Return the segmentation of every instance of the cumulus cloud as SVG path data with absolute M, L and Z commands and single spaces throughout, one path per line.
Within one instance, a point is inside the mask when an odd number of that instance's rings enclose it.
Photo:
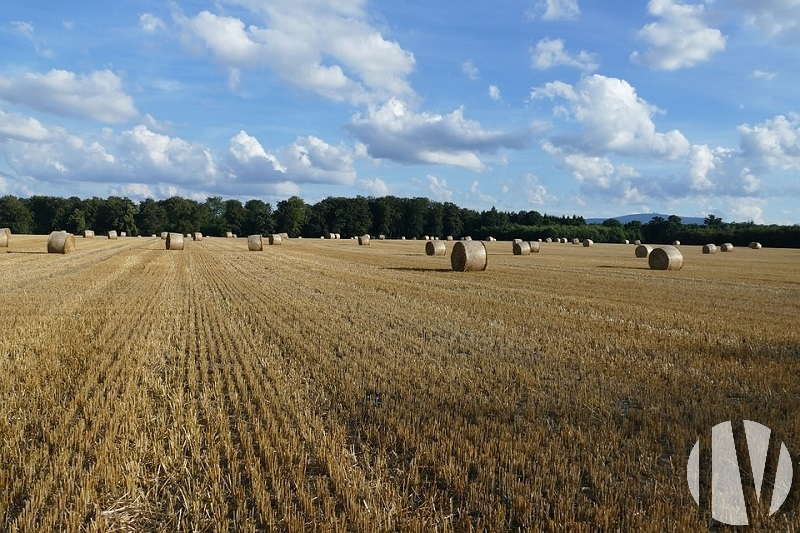
M 119 152 L 124 154 L 124 166 L 135 170 L 135 176 L 148 175 L 157 181 L 212 183 L 219 177 L 214 159 L 209 149 L 201 144 L 191 143 L 183 139 L 154 132 L 144 125 L 139 125 L 131 129 L 124 131 L 117 140 Z
M 800 114 L 791 113 L 787 116 L 779 115 L 753 126 L 746 124 L 740 125 L 737 129 L 741 139 L 741 150 L 745 156 L 751 158 L 759 164 L 771 169 L 788 170 L 800 170 Z
M 536 3 L 534 11 L 535 11 L 534 17 L 538 16 L 543 20 L 552 21 L 566 19 L 572 19 L 576 18 L 580 15 L 580 11 L 577 0 L 544 0 Z
M 321 2 L 314 0 L 298 0 L 291 2 L 260 2 L 243 0 L 236 3 L 247 8 L 261 24 L 247 24 L 240 18 L 203 11 L 192 17 L 178 16 L 177 21 L 184 31 L 184 39 L 201 45 L 211 53 L 217 63 L 230 69 L 247 69 L 265 67 L 274 71 L 289 85 L 315 93 L 330 100 L 364 103 L 394 95 L 412 96 L 413 92 L 406 79 L 415 67 L 414 56 L 395 42 L 385 39 L 381 33 L 371 26 L 362 7 L 363 0 L 343 0 L 336 2 Z
M 494 152 L 502 148 L 522 148 L 528 141 L 529 132 L 511 133 L 484 130 L 479 123 L 464 118 L 464 108 L 459 108 L 446 115 L 425 112 L 417 113 L 409 109 L 405 103 L 397 99 L 392 99 L 383 105 L 370 107 L 366 112 L 353 115 L 346 129 L 366 146 L 370 156 L 377 159 L 386 159 L 405 164 L 439 164 L 456 166 L 477 171 L 486 170 L 486 166 L 477 154 Z
M 597 69 L 598 65 L 595 60 L 594 55 L 585 51 L 581 51 L 574 55 L 570 55 L 564 48 L 564 41 L 560 39 L 543 38 L 536 45 L 530 49 L 531 65 L 534 69 L 543 70 L 558 66 L 565 66 L 574 67 L 584 71 L 592 71 Z
M 28 73 L 16 78 L 0 76 L 0 99 L 57 115 L 111 123 L 122 123 L 138 115 L 132 98 L 123 91 L 121 78 L 109 70 L 95 71 L 88 75 L 77 75 L 73 72 L 62 70 L 52 70 L 46 74 Z
M 686 154 L 690 147 L 688 140 L 677 129 L 665 133 L 657 132 L 652 116 L 658 112 L 657 108 L 638 96 L 634 88 L 625 80 L 597 75 L 582 78 L 574 87 L 560 81 L 548 83 L 532 91 L 531 98 L 546 98 L 564 100 L 568 105 L 556 107 L 556 111 L 579 123 L 583 128 L 577 136 L 554 139 L 552 142 L 564 148 L 568 147 L 576 151 L 597 153 L 614 152 L 625 155 L 645 155 L 658 158 L 673 159 Z
M 522 177 L 523 193 L 528 204 L 540 206 L 557 201 L 557 198 L 549 193 L 547 187 L 540 182 L 537 176 L 529 173 Z
M 447 184 L 446 179 L 439 179 L 438 177 L 431 175 L 427 175 L 427 189 L 435 200 L 446 202 L 447 201 L 451 201 L 453 197 L 453 191 Z
M 501 101 L 502 99 L 500 92 L 500 89 L 495 85 L 490 85 L 489 90 L 489 95 L 492 100 L 497 101 Z
M 275 156 L 266 151 L 257 139 L 242 130 L 230 140 L 228 166 L 229 164 L 229 174 L 244 182 L 269 181 L 280 181 L 285 180 L 286 167 L 281 164 Z
M 7 140 L 17 140 L 29 142 L 36 142 L 45 140 L 50 136 L 50 132 L 37 119 L 30 117 L 24 117 L 21 115 L 13 113 L 6 113 L 0 108 L 0 143 Z
M 342 144 L 335 146 L 329 144 L 314 135 L 306 137 L 298 137 L 292 144 L 282 147 L 279 151 L 279 155 L 292 181 L 300 183 L 322 183 L 346 185 L 353 185 L 356 181 L 356 172 L 353 164 L 354 160 L 352 152 Z
M 705 21 L 705 4 L 685 4 L 671 0 L 649 0 L 648 12 L 661 20 L 646 25 L 639 30 L 638 37 L 650 46 L 645 52 L 634 51 L 630 57 L 631 61 L 642 64 L 652 69 L 661 70 L 673 70 L 693 66 L 700 62 L 706 61 L 715 53 L 724 50 L 726 45 L 726 38 L 720 30 L 708 26 Z
M 382 178 L 375 178 L 370 180 L 360 180 L 359 183 L 362 189 L 365 189 L 369 195 L 376 197 L 380 197 L 389 195 L 391 191 L 390 188 Z

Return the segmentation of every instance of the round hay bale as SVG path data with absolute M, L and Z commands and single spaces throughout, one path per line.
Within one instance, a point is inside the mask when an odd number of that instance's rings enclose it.
M 165 250 L 174 250 L 179 251 L 184 249 L 184 235 L 181 233 L 177 233 L 169 232 L 165 241 Z
M 424 236 L 424 240 L 428 241 L 430 240 L 430 236 L 426 235 Z
M 335 233 L 335 239 L 341 239 L 341 234 L 339 233 Z
M 331 240 L 337 239 L 336 238 L 336 234 L 334 233 L 329 233 L 328 235 L 328 239 Z
M 263 245 L 262 236 L 259 234 L 255 235 L 251 235 L 247 237 L 248 249 L 250 251 L 263 251 Z
M 639 241 L 638 239 L 634 241 L 634 244 L 637 245 L 637 246 L 642 244 L 640 240 Z
M 629 245 L 627 244 L 631 244 L 630 243 L 628 239 L 624 239 L 622 242 L 622 244 Z
M 683 257 L 679 249 L 675 246 L 668 246 L 658 247 L 652 250 L 649 255 L 648 261 L 650 269 L 655 270 L 680 270 L 683 265 Z
M 489 236 L 487 240 L 490 242 L 496 242 L 497 239 L 495 237 L 491 236 Z
M 162 231 L 160 235 L 160 237 L 162 240 L 166 240 L 170 232 Z
M 122 237 L 127 237 L 127 232 L 123 231 L 121 231 L 120 233 L 119 231 L 119 236 Z
M 380 234 L 378 239 L 381 240 L 386 240 L 386 236 L 384 234 Z
M 401 240 L 406 240 L 406 237 L 405 236 L 401 236 L 400 239 Z
M 540 243 L 539 241 L 529 241 L 530 252 L 533 253 L 539 253 L 541 248 Z
M 472 241 L 472 237 L 471 236 L 467 236 L 463 238 L 465 239 L 463 240 L 468 241 Z
M 195 241 L 201 241 L 203 238 L 203 236 L 201 232 L 194 232 L 192 235 L 192 239 Z
M 287 232 L 283 232 L 279 234 L 282 240 L 288 240 L 289 238 L 289 236 Z
M 647 258 L 654 248 L 650 245 L 643 245 L 641 244 L 636 247 L 635 252 L 635 256 L 638 258 Z
M 514 243 L 518 243 L 522 242 L 522 239 L 518 238 L 514 238 L 512 242 Z
M 672 244 L 674 246 L 680 246 L 681 244 L 679 240 L 674 240 Z
M 729 243 L 723 243 L 719 249 L 723 252 L 732 252 L 734 247 L 733 244 Z
M 572 243 L 573 245 L 577 245 L 580 244 L 580 239 L 576 238 L 573 238 Z
M 487 268 L 488 262 L 488 256 L 485 245 L 482 241 L 461 241 L 456 242 L 451 253 L 451 266 L 452 270 L 461 272 L 472 271 L 483 271 Z
M 234 238 L 234 236 L 232 232 L 230 231 L 226 231 L 225 233 L 225 237 L 228 238 Z
M 75 247 L 75 240 L 74 235 L 65 231 L 54 231 L 49 236 L 47 244 L 47 253 L 54 253 L 67 254 L 72 252 Z
M 0 247 L 8 247 L 9 243 L 9 233 L 7 233 L 8 229 L 6 228 L 0 228 Z
M 269 245 L 281 245 L 283 240 L 283 238 L 281 234 L 271 234 L 268 239 Z
M 370 236 L 367 234 L 363 235 L 358 237 L 358 243 L 360 246 L 363 245 L 369 245 L 370 241 Z
M 153 235 L 152 233 L 151 238 L 158 238 L 158 235 L 154 234 Z
M 84 230 L 83 234 L 83 238 L 94 238 L 95 236 L 95 232 L 92 230 L 86 229 L 88 230 Z
M 752 242 L 747 246 L 752 249 L 761 249 L 762 247 L 762 245 L 758 242 Z
M 585 239 L 583 242 L 583 246 L 586 247 L 590 247 L 594 245 L 594 243 L 592 239 Z
M 702 253 L 705 254 L 716 254 L 718 250 L 717 246 L 714 244 L 707 244 L 702 247 Z
M 452 235 L 448 235 L 446 238 L 447 241 L 453 241 L 454 239 Z
M 529 243 L 524 241 L 514 242 L 512 245 L 512 249 L 513 255 L 530 255 L 531 249 Z
M 545 242 L 548 243 L 552 243 L 553 241 L 554 240 L 550 237 L 546 238 Z
M 109 230 L 107 234 L 108 239 L 112 240 L 116 240 L 118 236 L 117 231 L 115 230 Z
M 446 244 L 442 241 L 427 241 L 425 247 L 426 255 L 431 256 L 442 256 L 446 255 Z
M 184 236 L 185 240 L 193 239 L 192 238 L 192 234 L 190 233 L 186 233 Z

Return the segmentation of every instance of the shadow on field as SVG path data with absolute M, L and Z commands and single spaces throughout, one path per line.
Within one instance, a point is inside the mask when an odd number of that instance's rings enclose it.
M 598 265 L 598 268 L 611 269 L 617 269 L 640 270 L 649 270 L 649 266 L 641 267 L 628 266 L 616 265 Z
M 386 267 L 383 269 L 398 271 L 428 272 L 450 272 L 453 270 L 450 268 L 433 268 L 411 267 Z
M 40 251 L 18 250 L 9 250 L 5 253 L 14 254 L 48 254 L 48 252 L 46 251 Z

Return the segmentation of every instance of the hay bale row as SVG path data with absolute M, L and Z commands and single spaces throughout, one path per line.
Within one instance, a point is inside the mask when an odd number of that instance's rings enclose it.
M 165 240 L 165 249 L 179 251 L 184 249 L 184 235 L 181 233 L 175 233 L 169 232 Z
M 446 256 L 446 244 L 442 241 L 427 241 L 425 247 L 426 255 L 431 256 Z
M 54 253 L 67 254 L 72 252 L 75 247 L 75 240 L 74 235 L 65 231 L 54 231 L 49 236 L 47 244 L 47 253 Z
M 282 234 L 271 234 L 268 239 L 269 246 L 270 245 L 281 245 L 283 240 Z
M 714 244 L 707 244 L 702 247 L 702 253 L 705 254 L 716 254 L 718 250 L 717 246 Z
M 248 249 L 250 251 L 263 251 L 263 243 L 262 236 L 259 234 L 255 235 L 251 235 L 247 237 Z
M 116 240 L 118 236 L 117 231 L 115 230 L 109 230 L 107 234 L 108 239 L 112 240 Z
M 749 248 L 754 249 L 761 249 L 762 247 L 762 245 L 758 242 L 750 242 L 748 246 Z
M 472 271 L 484 271 L 488 264 L 488 256 L 485 245 L 482 241 L 460 241 L 456 242 L 451 253 L 451 266 L 452 270 L 461 272 Z
M 652 245 L 648 245 L 638 244 L 635 250 L 635 256 L 638 258 L 648 258 L 653 249 Z
M 675 246 L 668 246 L 657 247 L 650 252 L 648 259 L 650 269 L 655 270 L 680 270 L 683 265 L 683 257 L 679 249 Z
M 732 252 L 734 248 L 733 244 L 729 243 L 723 243 L 719 249 L 723 252 Z
M 514 242 L 512 245 L 512 251 L 513 255 L 530 255 L 531 251 L 529 242 L 521 241 L 519 242 Z
M 369 245 L 370 243 L 370 238 L 369 234 L 364 234 L 366 235 L 359 236 L 357 240 L 358 240 L 358 243 L 360 246 L 365 245 Z

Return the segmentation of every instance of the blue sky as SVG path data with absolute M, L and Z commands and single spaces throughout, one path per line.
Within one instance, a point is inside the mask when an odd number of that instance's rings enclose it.
M 275 202 L 296 194 L 313 203 L 327 196 L 424 196 L 478 209 L 535 210 L 545 213 L 599 217 L 650 211 L 768 223 L 800 223 L 800 68 L 800 0 L 744 0 L 605 2 L 578 0 L 383 2 L 356 0 L 81 1 L 51 3 L 5 0 L 0 15 L 0 194 L 164 198 L 176 194 L 201 200 L 214 195 Z

